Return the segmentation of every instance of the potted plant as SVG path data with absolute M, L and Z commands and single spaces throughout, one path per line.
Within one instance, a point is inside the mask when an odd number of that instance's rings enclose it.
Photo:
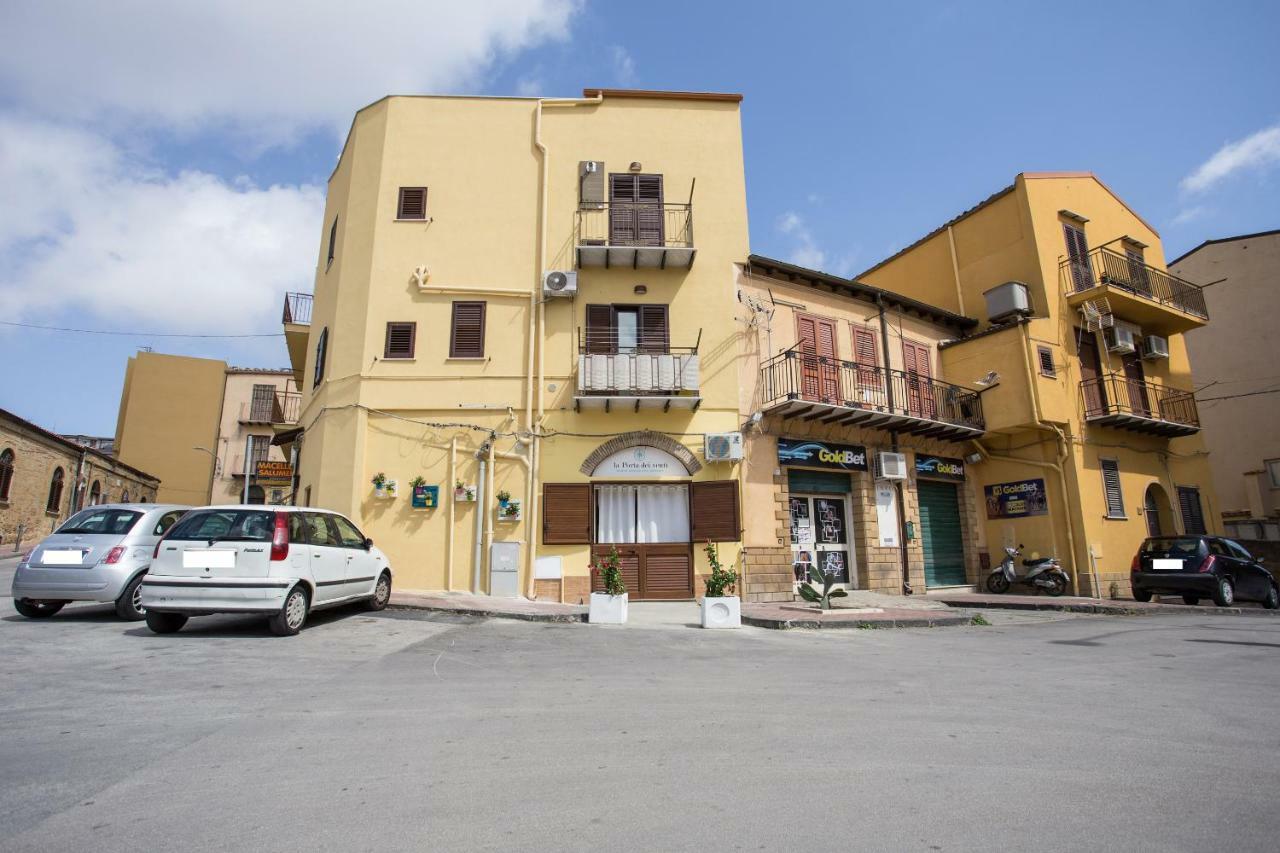
M 510 503 L 510 493 L 505 489 L 497 492 L 497 500 L 500 508 L 505 508 Z
M 455 480 L 454 497 L 455 501 L 474 501 L 476 497 L 476 491 L 475 486 L 465 484 L 460 480 Z
M 521 510 L 521 503 L 517 500 L 509 500 L 507 503 L 499 505 L 498 512 L 499 521 L 512 522 L 520 521 L 522 517 Z
M 397 497 L 398 485 L 396 480 L 387 479 L 384 485 L 384 497 L 389 499 Z
M 588 617 L 589 623 L 610 624 L 624 624 L 627 620 L 628 596 L 620 568 L 620 559 L 616 547 L 611 547 L 610 552 L 607 556 L 594 559 L 589 566 L 591 574 L 600 578 L 604 592 L 591 592 Z
M 387 479 L 385 473 L 379 472 L 374 475 L 371 482 L 374 487 L 376 497 L 381 498 L 386 497 L 386 489 Z
M 722 566 L 719 560 L 717 546 L 708 541 L 704 549 L 711 571 L 705 582 L 705 593 L 701 606 L 701 624 L 703 628 L 736 628 L 741 626 L 740 598 L 736 594 L 737 573 Z

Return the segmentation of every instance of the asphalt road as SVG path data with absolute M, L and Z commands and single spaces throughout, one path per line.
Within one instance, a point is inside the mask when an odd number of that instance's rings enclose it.
M 321 615 L 297 638 L 272 638 L 259 620 L 221 616 L 192 621 L 179 635 L 153 637 L 142 624 L 117 622 L 108 607 L 76 606 L 42 622 L 22 620 L 4 599 L 0 627 L 0 850 L 786 850 L 1274 850 L 1280 847 L 1280 662 L 1280 618 L 1211 616 L 1089 617 L 965 628 L 813 633 L 530 624 L 350 610 Z

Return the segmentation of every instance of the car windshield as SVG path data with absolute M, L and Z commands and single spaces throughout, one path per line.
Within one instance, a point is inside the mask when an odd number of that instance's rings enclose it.
M 129 532 L 141 516 L 139 512 L 121 509 L 91 508 L 78 513 L 56 530 L 58 534 L 100 534 L 123 535 Z
M 274 513 L 270 511 L 229 509 L 195 512 L 187 515 L 171 529 L 166 538 L 170 540 L 199 541 L 271 541 L 274 524 Z
M 1142 545 L 1142 555 L 1175 558 L 1191 558 L 1198 555 L 1201 547 L 1201 540 L 1193 537 L 1163 537 L 1147 539 Z

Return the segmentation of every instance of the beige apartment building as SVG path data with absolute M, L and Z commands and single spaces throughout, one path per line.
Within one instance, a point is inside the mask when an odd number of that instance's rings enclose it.
M 1205 300 L 1215 322 L 1187 333 L 1187 347 L 1196 370 L 1200 416 L 1205 429 L 1205 440 L 1213 458 L 1213 476 L 1227 533 L 1240 539 L 1280 541 L 1280 340 L 1275 333 L 1280 323 L 1280 229 L 1206 241 L 1169 264 L 1172 273 L 1205 283 Z
M 277 430 L 291 428 L 296 424 L 300 399 L 291 369 L 261 369 L 232 367 L 221 361 L 140 351 L 127 365 L 115 438 L 115 455 L 127 462 L 161 472 L 160 501 L 183 504 L 239 503 L 244 501 L 247 466 L 249 503 L 290 503 L 293 491 L 293 471 L 289 457 L 271 442 Z

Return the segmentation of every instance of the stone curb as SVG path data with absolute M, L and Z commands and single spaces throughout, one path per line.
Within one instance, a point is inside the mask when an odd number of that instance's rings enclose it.
M 388 609 L 443 613 L 476 617 L 506 619 L 529 622 L 546 623 L 586 623 L 588 613 L 528 613 L 504 611 L 470 607 L 455 607 L 393 601 L 388 605 Z
M 743 614 L 741 620 L 743 625 L 776 630 L 805 629 L 878 629 L 963 626 L 972 624 L 973 615 L 950 615 L 907 618 L 822 620 L 800 617 L 793 619 L 777 619 Z
M 1114 603 L 1058 602 L 1048 599 L 1042 602 L 986 600 L 978 601 L 931 596 L 931 600 L 936 600 L 950 607 L 972 610 L 991 609 L 1034 611 L 1051 611 L 1122 616 L 1180 614 L 1239 616 L 1274 616 L 1271 612 L 1260 609 L 1235 607 L 1207 607 L 1179 605 L 1151 605 Z

